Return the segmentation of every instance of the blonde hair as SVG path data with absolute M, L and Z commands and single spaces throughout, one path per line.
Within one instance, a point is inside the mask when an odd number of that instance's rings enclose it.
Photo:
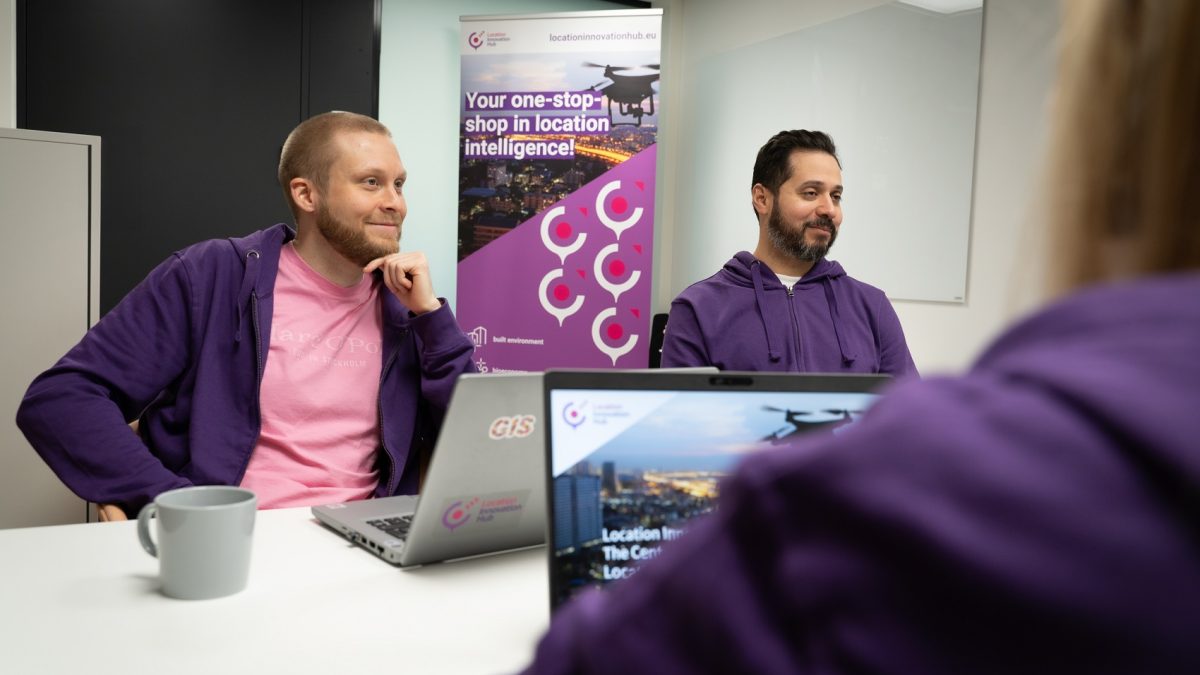
M 351 112 L 333 111 L 314 116 L 298 125 L 288 136 L 282 148 L 278 169 L 278 180 L 293 215 L 298 217 L 298 208 L 293 199 L 289 185 L 293 178 L 302 177 L 313 181 L 319 187 L 324 187 L 331 167 L 337 158 L 337 149 L 333 141 L 340 132 L 366 132 L 392 136 L 386 126 L 371 117 Z
M 1200 268 L 1200 53 L 1200 2 L 1189 0 L 1069 0 L 1064 4 L 1059 78 L 1054 123 L 1054 144 L 1050 164 L 1051 195 L 1047 226 L 1055 228 L 1056 290 L 1062 291 L 1122 275 L 1139 275 Z

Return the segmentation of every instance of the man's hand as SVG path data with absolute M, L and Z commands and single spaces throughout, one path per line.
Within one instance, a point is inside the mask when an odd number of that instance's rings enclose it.
M 113 504 L 97 504 L 96 507 L 98 522 L 107 522 L 124 521 L 128 520 L 126 513 L 119 507 Z
M 440 308 L 441 304 L 432 288 L 427 259 L 422 252 L 400 252 L 373 260 L 364 267 L 364 272 L 368 274 L 380 269 L 385 284 L 403 305 L 415 314 L 423 314 Z

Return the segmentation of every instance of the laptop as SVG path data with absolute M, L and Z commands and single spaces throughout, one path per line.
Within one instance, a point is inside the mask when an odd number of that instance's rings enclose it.
M 545 529 L 543 393 L 541 373 L 512 374 L 463 374 L 458 380 L 419 496 L 398 496 L 311 507 L 319 522 L 392 564 L 409 567 L 536 546 L 544 543 Z
M 838 433 L 859 418 L 891 378 L 883 375 L 828 375 L 777 373 L 680 373 L 664 371 L 549 371 L 544 375 L 546 435 L 547 515 L 551 607 L 553 611 L 583 590 L 605 586 L 635 574 L 641 562 L 655 557 L 664 543 L 683 535 L 693 520 L 717 508 L 719 483 L 746 454 L 789 445 L 809 433 Z

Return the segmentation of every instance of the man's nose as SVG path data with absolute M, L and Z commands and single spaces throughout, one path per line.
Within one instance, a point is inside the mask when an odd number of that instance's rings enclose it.
M 395 190 L 386 191 L 382 207 L 386 211 L 393 212 L 399 211 L 405 205 L 403 194 Z
M 816 210 L 817 214 L 821 216 L 833 217 L 836 210 L 836 205 L 831 195 L 824 195 L 819 198 Z

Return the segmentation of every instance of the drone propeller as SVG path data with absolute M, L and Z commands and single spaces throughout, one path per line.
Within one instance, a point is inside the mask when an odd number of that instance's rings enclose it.
M 794 411 L 777 408 L 772 406 L 764 405 L 761 409 L 765 411 L 776 412 L 781 412 L 786 414 L 795 415 L 809 415 L 813 413 L 806 411 Z
M 592 62 L 583 62 L 582 65 L 586 67 L 603 68 L 607 69 L 612 72 L 620 72 L 630 70 L 637 68 L 645 68 L 659 70 L 661 65 L 657 64 L 648 64 L 640 66 L 612 66 L 608 64 L 600 64 Z

